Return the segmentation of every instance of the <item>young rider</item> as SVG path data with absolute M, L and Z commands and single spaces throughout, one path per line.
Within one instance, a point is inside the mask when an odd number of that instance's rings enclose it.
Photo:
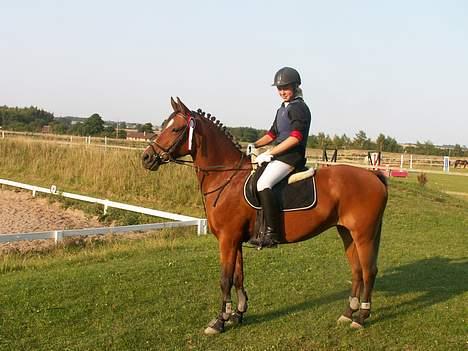
M 268 163 L 257 183 L 257 188 L 266 223 L 266 230 L 259 238 L 251 239 L 250 243 L 260 247 L 275 247 L 281 240 L 281 229 L 280 210 L 272 190 L 273 186 L 279 182 L 295 169 L 302 169 L 306 164 L 305 153 L 311 120 L 310 110 L 303 100 L 300 86 L 301 80 L 299 73 L 292 67 L 283 67 L 275 75 L 273 85 L 277 87 L 278 93 L 282 100 L 282 104 L 277 111 L 275 119 L 268 133 L 254 143 L 254 147 L 258 148 L 274 143 L 274 147 L 258 156 L 256 162 L 260 165 Z

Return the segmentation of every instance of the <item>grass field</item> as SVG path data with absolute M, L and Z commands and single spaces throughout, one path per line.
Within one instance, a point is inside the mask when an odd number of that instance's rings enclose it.
M 220 293 L 217 243 L 213 236 L 197 237 L 193 230 L 169 230 L 150 234 L 142 240 L 117 239 L 80 245 L 69 244 L 48 253 L 7 254 L 0 257 L 0 350 L 467 350 L 467 288 L 468 260 L 466 252 L 466 240 L 468 232 L 468 203 L 440 192 L 429 185 L 436 180 L 429 175 L 428 187 L 420 187 L 413 177 L 405 181 L 391 179 L 389 189 L 390 197 L 385 217 L 372 315 L 366 329 L 357 332 L 335 322 L 345 306 L 350 287 L 350 274 L 340 239 L 334 230 L 302 243 L 259 252 L 245 248 L 246 285 L 250 306 L 244 325 L 214 337 L 203 336 L 203 328 L 218 313 Z M 103 154 L 98 150 L 49 147 L 42 149 L 15 141 L 15 145 L 0 143 L 0 177 L 50 186 L 51 180 L 67 190 L 171 210 L 173 205 L 185 214 L 204 215 L 192 170 L 167 166 L 156 174 L 147 174 L 136 164 L 139 155 L 125 151 Z M 446 186 L 457 186 L 457 181 L 448 180 Z
M 0 140 L 0 178 L 4 178 L 46 187 L 55 184 L 59 191 L 64 191 L 78 193 L 86 195 L 179 213 L 183 212 L 187 215 L 199 216 L 203 215 L 203 207 L 195 178 L 195 172 L 188 167 L 174 165 L 170 167 L 162 167 L 158 173 L 152 173 L 144 170 L 140 163 L 141 151 L 131 150 L 108 149 L 78 146 L 71 146 L 37 142 L 26 139 Z

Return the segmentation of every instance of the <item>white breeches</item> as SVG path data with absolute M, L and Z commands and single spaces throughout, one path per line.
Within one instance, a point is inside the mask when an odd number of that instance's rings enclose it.
M 261 191 L 267 188 L 271 188 L 293 171 L 294 167 L 283 162 L 278 160 L 274 160 L 269 162 L 267 166 L 257 183 L 257 191 Z

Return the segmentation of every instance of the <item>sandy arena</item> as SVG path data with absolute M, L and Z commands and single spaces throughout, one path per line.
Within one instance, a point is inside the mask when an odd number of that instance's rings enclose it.
M 70 229 L 75 228 L 98 227 L 102 226 L 96 218 L 87 218 L 83 212 L 75 209 L 64 209 L 57 203 L 51 203 L 45 198 L 33 198 L 31 192 L 7 190 L 0 189 L 0 235 L 12 233 L 29 232 Z
M 88 218 L 82 211 L 74 209 L 64 209 L 57 203 L 51 203 L 47 198 L 33 198 L 31 192 L 0 189 L 0 235 L 5 234 L 44 231 L 96 227 L 104 226 L 95 218 Z M 47 251 L 54 247 L 54 242 L 51 238 L 50 240 L 18 241 L 0 244 L 0 254 L 15 252 Z

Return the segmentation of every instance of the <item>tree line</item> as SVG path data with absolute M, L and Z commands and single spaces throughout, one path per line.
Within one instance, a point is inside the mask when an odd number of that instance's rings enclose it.
M 125 122 L 105 122 L 99 114 L 95 113 L 87 118 L 65 117 L 56 117 L 51 113 L 33 106 L 24 108 L 0 106 L 0 121 L 2 129 L 9 130 L 35 132 L 40 132 L 44 126 L 49 126 L 49 132 L 57 134 L 66 134 L 86 136 L 104 136 L 118 138 L 126 138 L 125 128 L 127 126 Z M 309 135 L 307 144 L 309 148 L 330 149 L 359 149 L 401 153 L 405 152 L 414 154 L 433 155 L 468 156 L 468 150 L 457 143 L 452 147 L 438 147 L 430 141 L 419 142 L 413 145 L 404 147 L 394 138 L 380 133 L 374 141 L 368 137 L 364 131 L 360 130 L 352 138 L 345 134 L 331 136 L 322 132 Z M 266 133 L 266 130 L 257 129 L 249 127 L 228 127 L 229 132 L 240 142 L 254 142 Z M 143 124 L 137 124 L 137 131 L 142 132 L 153 132 L 154 128 L 150 122 Z
M 127 126 L 126 122 L 105 122 L 99 114 L 95 113 L 87 118 L 69 117 L 56 117 L 51 113 L 33 106 L 24 108 L 0 106 L 0 125 L 4 130 L 8 130 L 28 132 L 41 132 L 45 126 L 48 126 L 48 132 L 56 134 L 63 134 L 85 136 L 95 136 L 119 138 L 126 138 L 126 131 L 124 130 Z M 153 125 L 149 122 L 144 124 L 136 124 L 137 131 L 142 132 L 153 132 Z

